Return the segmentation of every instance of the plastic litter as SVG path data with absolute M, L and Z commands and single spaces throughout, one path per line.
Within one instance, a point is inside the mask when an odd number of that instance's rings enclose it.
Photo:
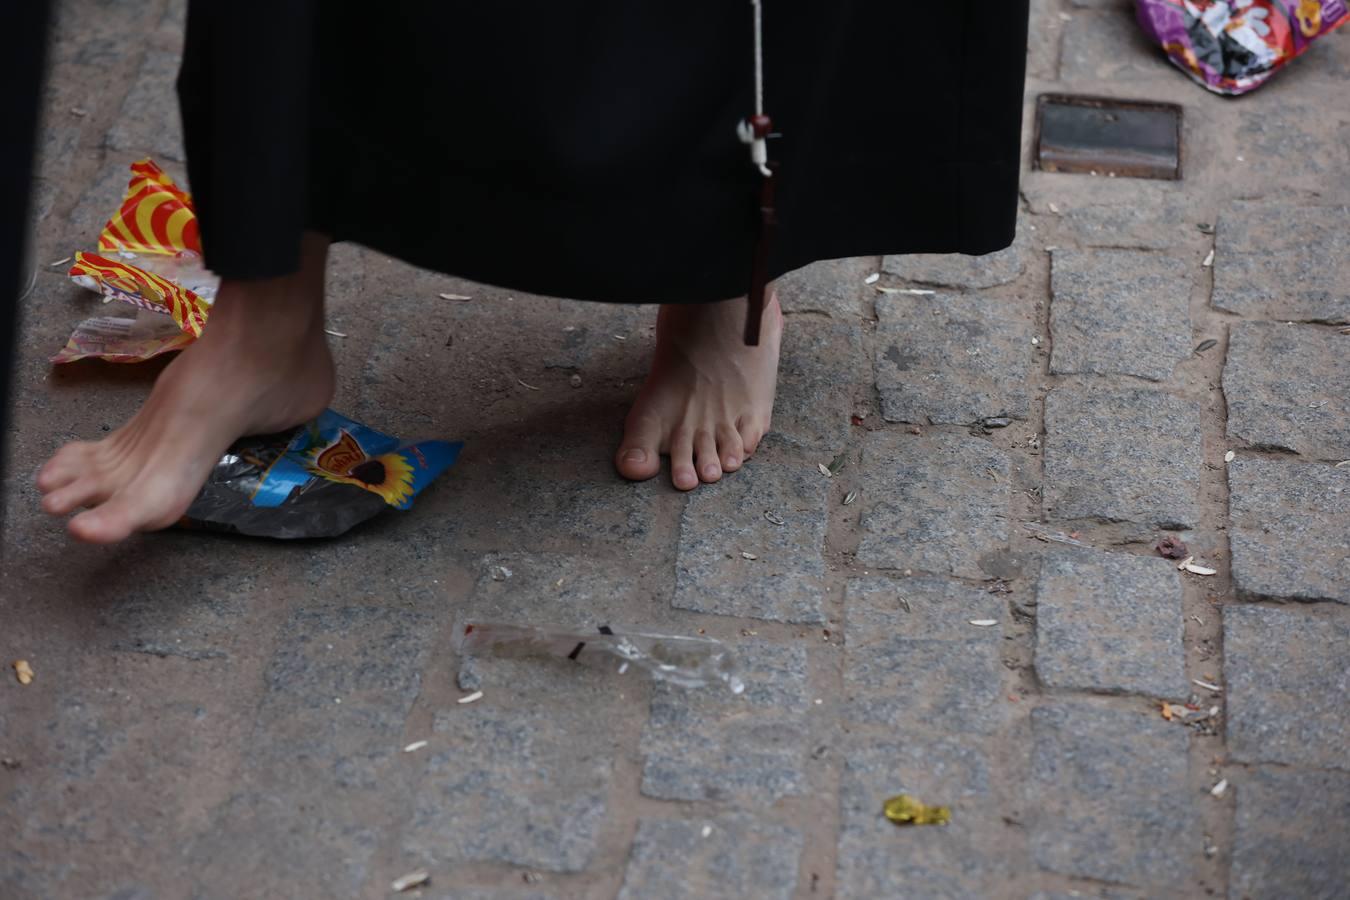
M 562 657 L 578 662 L 612 657 L 645 670 L 655 679 L 686 688 L 696 688 L 723 685 L 734 694 L 741 694 L 746 686 L 738 673 L 738 664 L 730 648 L 722 642 L 711 638 L 667 635 L 625 631 L 622 635 L 606 625 L 592 631 L 549 625 L 539 626 L 492 622 L 465 623 L 460 631 L 458 651 L 465 656 L 529 657 L 534 656 Z
M 434 440 L 407 444 L 327 409 L 315 420 L 283 434 L 242 438 L 230 447 L 215 466 L 180 526 L 283 539 L 337 536 L 389 507 L 408 509 L 419 492 L 454 463 L 463 444 Z
M 1212 92 L 1229 95 L 1243 94 L 1260 86 L 1280 68 L 1307 50 L 1312 42 L 1350 20 L 1350 10 L 1344 0 L 1136 0 L 1137 19 L 1145 32 L 1166 51 L 1170 61 Z
M 106 302 L 119 301 L 135 308 L 134 317 L 104 316 L 90 318 L 77 325 L 66 346 L 51 359 L 57 364 L 96 357 L 111 362 L 139 362 L 186 346 L 199 338 L 218 286 L 218 279 L 203 267 L 196 215 L 189 194 L 181 189 L 149 158 L 131 164 L 132 175 L 123 202 L 100 233 L 97 253 L 77 252 L 68 274 L 75 283 L 101 294 Z
M 929 805 L 908 794 L 901 794 L 889 798 L 884 802 L 883 811 L 886 818 L 896 825 L 947 825 L 951 819 L 951 812 L 949 806 Z

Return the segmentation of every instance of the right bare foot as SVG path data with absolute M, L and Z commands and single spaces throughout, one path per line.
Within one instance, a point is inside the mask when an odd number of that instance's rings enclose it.
M 330 403 L 335 383 L 332 361 L 323 332 L 323 277 L 327 239 L 306 234 L 300 272 L 288 277 L 250 282 L 223 281 L 203 335 L 162 372 L 144 406 L 127 423 L 99 442 L 72 442 L 62 447 L 40 470 L 37 479 L 45 512 L 59 516 L 88 507 L 69 521 L 68 529 L 75 538 L 92 543 L 114 543 L 137 531 L 161 529 L 173 524 L 184 514 L 223 452 L 241 435 L 279 432 L 315 417 Z

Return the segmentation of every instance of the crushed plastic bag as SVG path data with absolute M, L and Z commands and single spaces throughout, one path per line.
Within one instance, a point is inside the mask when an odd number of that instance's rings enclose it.
M 646 670 L 654 679 L 689 688 L 723 685 L 734 694 L 743 693 L 745 685 L 738 672 L 739 666 L 730 648 L 719 640 L 702 637 L 665 635 L 628 631 L 619 633 L 605 625 L 594 631 L 584 631 L 549 625 L 522 625 L 492 622 L 465 623 L 460 631 L 457 650 L 464 656 L 540 656 L 563 657 L 579 662 L 604 654 L 621 660 L 622 670 L 630 664 Z
M 104 227 L 98 240 L 98 253 L 76 252 L 69 276 L 77 284 L 101 294 L 105 302 L 120 301 L 136 309 L 135 317 L 101 316 L 80 322 L 64 348 L 51 359 L 56 364 L 97 357 L 110 362 L 140 362 L 184 347 L 199 338 L 219 283 L 203 266 L 196 214 L 189 196 L 149 158 L 131 164 L 132 174 L 123 202 Z
M 281 539 L 333 537 L 388 508 L 409 509 L 416 495 L 456 461 L 463 444 L 434 440 L 407 444 L 327 409 L 314 421 L 282 434 L 241 438 L 225 452 L 179 525 Z
M 1350 20 L 1346 0 L 1136 0 L 1137 19 L 1145 32 L 1166 51 L 1170 60 L 1206 88 L 1220 94 L 1233 95 L 1245 93 L 1259 87 L 1284 65 L 1308 49 L 1312 42 Z
M 894 824 L 901 826 L 914 825 L 947 825 L 951 819 L 951 811 L 948 806 L 927 804 L 909 794 L 901 794 L 885 799 L 883 806 L 883 812 L 886 818 Z

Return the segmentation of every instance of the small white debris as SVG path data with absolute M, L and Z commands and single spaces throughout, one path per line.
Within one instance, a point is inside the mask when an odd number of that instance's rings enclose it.
M 757 560 L 758 558 L 756 554 L 749 552 L 745 551 L 741 551 L 741 557 L 747 560 Z
M 410 743 L 403 748 L 403 752 L 408 753 L 414 752 L 427 746 L 429 741 L 424 740 L 421 740 Z
M 1205 576 L 1212 576 L 1216 574 L 1218 570 L 1192 563 L 1188 563 L 1184 568 L 1187 572 L 1198 575 Z
M 1034 335 L 1031 339 L 1031 343 L 1034 345 L 1040 345 L 1040 338 Z
M 1194 561 L 1194 556 L 1191 555 L 1182 560 L 1176 567 L 1178 571 L 1183 570 Z
M 493 581 L 503 581 L 512 577 L 512 570 L 504 566 L 493 566 L 490 570 L 490 575 Z
M 1218 716 L 1220 710 L 1219 706 L 1215 705 L 1211 706 L 1208 712 L 1208 717 L 1212 718 Z
M 858 494 L 856 490 L 850 490 L 843 499 L 843 505 L 850 505 L 857 500 Z
M 878 281 L 880 277 L 880 273 L 873 273 L 866 277 L 864 283 L 869 285 L 874 284 Z
M 764 518 L 769 522 L 777 526 L 781 526 L 785 524 L 785 520 L 770 510 L 766 510 L 763 514 Z
M 1225 453 L 1224 460 L 1226 462 L 1231 462 L 1235 459 L 1236 455 L 1235 451 L 1230 450 Z
M 617 670 L 617 674 L 621 675 L 625 674 L 629 667 L 629 662 L 625 660 L 620 665 Z
M 336 704 L 341 704 L 341 698 L 334 698 L 335 705 Z
M 394 879 L 391 883 L 391 889 L 395 892 L 404 892 L 412 888 L 421 886 L 427 884 L 430 880 L 430 874 L 425 870 L 418 870 Z
M 88 115 L 87 110 L 80 107 L 71 107 L 69 113 L 74 116 L 82 118 Z
M 1198 679 L 1193 679 L 1193 683 L 1213 692 L 1222 692 L 1222 688 L 1220 686 Z
M 535 391 L 539 391 L 541 389 L 518 378 L 517 380 L 519 384 L 529 390 Z
M 1048 208 L 1051 213 L 1058 215 L 1060 211 L 1059 207 L 1055 203 L 1051 202 L 1048 204 Z
M 467 301 L 473 299 L 469 296 L 460 294 L 448 293 L 439 293 L 438 295 L 441 299 L 461 301 Z
M 833 477 L 833 474 L 828 467 L 824 464 L 818 462 L 817 467 L 819 472 L 823 475 L 828 478 Z
M 615 340 L 620 341 L 625 341 L 629 338 L 625 335 L 617 334 L 613 334 L 612 336 Z
M 484 693 L 480 690 L 457 699 L 457 704 L 466 704 L 474 702 L 482 698 Z
M 1335 464 L 1334 468 L 1341 469 L 1346 468 L 1350 468 L 1350 460 L 1345 460 Z
M 344 333 L 331 329 L 325 328 L 324 330 L 326 334 L 345 339 L 348 335 Z
M 972 626 L 986 627 L 994 626 L 998 624 L 997 620 L 993 619 L 975 619 L 969 620 L 969 624 L 974 625 Z
M 701 837 L 707 838 L 712 832 L 712 827 L 709 825 L 704 825 L 701 831 Z
M 62 259 L 54 261 L 48 264 L 50 268 L 51 267 L 56 267 L 64 264 L 71 261 L 72 257 L 69 256 Z
M 1237 162 L 1244 162 L 1246 158 L 1242 155 L 1238 155 L 1235 157 Z
M 1201 265 L 1206 268 L 1212 266 L 1215 256 L 1215 252 L 1212 248 L 1203 261 Z
M 1226 792 L 1229 783 L 1227 779 L 1222 779 L 1210 789 L 1211 796 L 1220 797 Z

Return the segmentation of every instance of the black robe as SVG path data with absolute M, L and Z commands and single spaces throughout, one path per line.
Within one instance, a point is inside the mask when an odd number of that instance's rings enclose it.
M 267 278 L 296 270 L 301 231 L 307 228 L 372 247 L 417 265 L 523 291 L 584 299 L 629 302 L 698 302 L 745 294 L 756 230 L 758 175 L 735 127 L 753 112 L 752 5 L 746 0 L 515 2 L 233 3 L 193 0 L 179 87 L 192 189 L 197 203 L 207 265 L 226 278 Z M 819 259 L 912 252 L 990 253 L 1012 242 L 1016 208 L 1028 0 L 764 0 L 765 110 L 773 119 L 777 223 L 768 261 L 772 277 Z

